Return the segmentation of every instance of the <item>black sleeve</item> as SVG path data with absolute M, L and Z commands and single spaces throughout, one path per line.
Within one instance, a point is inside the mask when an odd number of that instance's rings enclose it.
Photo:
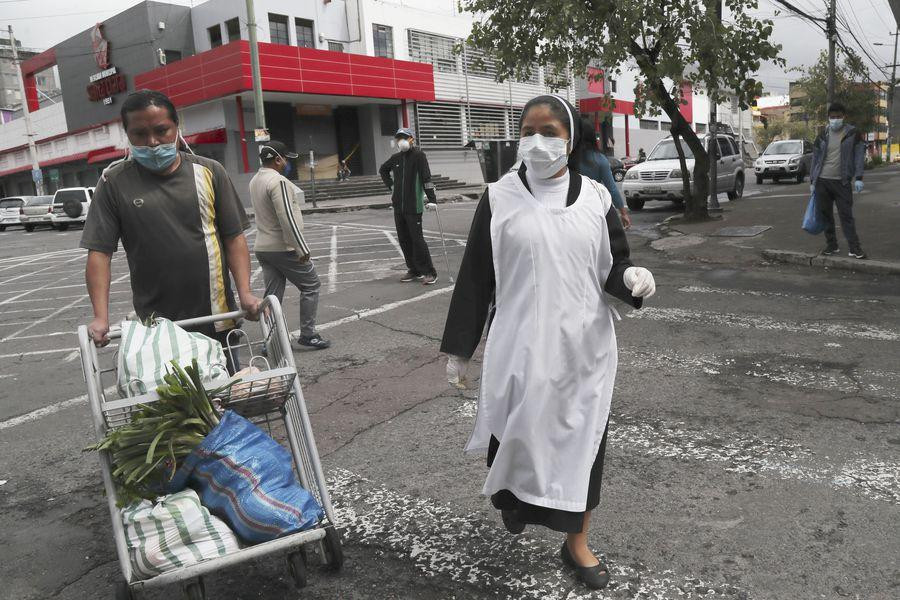
M 625 232 L 615 206 L 611 206 L 606 215 L 606 221 L 609 234 L 611 252 L 613 261 L 613 265 L 605 283 L 604 288 L 607 293 L 638 309 L 642 307 L 643 298 L 632 296 L 631 291 L 624 285 L 624 270 L 634 265 L 630 259 L 630 250 Z
M 419 167 L 420 171 L 420 175 L 424 191 L 429 201 L 436 202 L 436 198 L 435 187 L 433 183 L 429 164 L 426 156 L 424 152 L 420 152 L 420 163 Z
M 383 181 L 388 188 L 392 190 L 393 188 L 393 180 L 391 175 L 393 164 L 393 156 L 386 161 L 382 164 L 379 170 L 379 173 Z
M 481 339 L 493 299 L 496 285 L 493 263 L 490 231 L 491 213 L 488 193 L 486 189 L 476 209 L 451 301 L 440 350 L 445 353 L 468 359 L 473 355 Z

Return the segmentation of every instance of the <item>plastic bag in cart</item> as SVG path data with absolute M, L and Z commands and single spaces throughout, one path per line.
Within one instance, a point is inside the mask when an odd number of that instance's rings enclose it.
M 323 510 L 312 494 L 301 486 L 296 479 L 290 453 L 258 427 L 243 417 L 230 410 L 225 412 L 219 423 L 179 467 L 170 483 L 170 490 L 176 490 L 188 485 L 198 492 L 203 505 L 226 522 L 244 542 L 259 543 L 314 527 L 324 516 Z
M 136 579 L 147 579 L 169 570 L 198 563 L 205 560 L 222 556 L 239 550 L 239 544 L 235 535 L 224 522 L 209 513 L 194 490 L 186 490 L 160 498 L 155 503 L 145 500 L 131 504 L 121 510 L 128 550 L 134 574 Z

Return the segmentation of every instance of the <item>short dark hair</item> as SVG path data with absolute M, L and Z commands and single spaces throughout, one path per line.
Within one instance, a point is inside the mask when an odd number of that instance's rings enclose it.
M 127 130 L 127 114 L 133 112 L 144 110 L 152 106 L 156 106 L 167 110 L 172 121 L 177 125 L 178 121 L 177 113 L 173 103 L 165 94 L 154 90 L 139 90 L 128 95 L 122 105 L 120 112 L 121 119 L 126 132 Z
M 829 105 L 828 113 L 837 113 L 846 114 L 846 109 L 844 105 L 838 102 L 834 102 Z

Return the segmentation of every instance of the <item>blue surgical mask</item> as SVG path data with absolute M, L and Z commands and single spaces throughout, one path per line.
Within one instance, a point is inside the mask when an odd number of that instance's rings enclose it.
M 844 121 L 842 118 L 838 119 L 833 118 L 829 120 L 829 125 L 831 129 L 835 131 L 840 130 L 844 123 Z
M 148 146 L 137 146 L 130 144 L 130 148 L 131 156 L 142 166 L 151 171 L 160 172 L 168 168 L 175 160 L 177 156 L 177 143 L 173 142 L 166 144 L 161 144 L 154 147 Z
M 285 165 L 283 170 L 282 175 L 289 178 L 293 171 L 293 168 L 291 163 L 289 162 L 285 162 Z

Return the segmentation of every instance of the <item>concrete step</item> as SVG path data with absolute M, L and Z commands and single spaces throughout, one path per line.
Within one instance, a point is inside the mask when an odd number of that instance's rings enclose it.
M 338 200 L 343 199 L 361 197 L 385 195 L 389 193 L 379 176 L 363 176 L 342 182 L 334 180 L 316 180 L 316 201 Z M 467 186 L 466 183 L 438 175 L 432 179 L 436 189 L 453 189 Z M 312 198 L 312 184 L 308 181 L 296 182 L 301 189 L 303 189 L 308 201 Z

